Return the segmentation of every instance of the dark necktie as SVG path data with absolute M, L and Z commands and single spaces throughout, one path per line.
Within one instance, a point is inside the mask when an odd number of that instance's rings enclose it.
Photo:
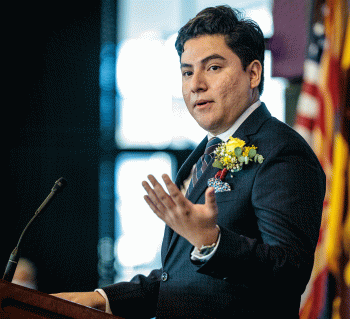
M 213 152 L 222 141 L 220 138 L 215 137 L 208 141 L 204 154 L 201 156 L 197 162 L 195 167 L 193 173 L 189 186 L 186 192 L 186 198 L 190 194 L 194 187 L 197 182 L 206 169 L 210 161 L 213 157 L 214 156 Z

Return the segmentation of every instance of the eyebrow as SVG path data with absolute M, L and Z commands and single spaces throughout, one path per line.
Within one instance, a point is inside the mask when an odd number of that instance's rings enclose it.
M 201 64 L 205 64 L 209 61 L 214 59 L 227 60 L 224 57 L 218 54 L 214 54 L 212 55 L 211 55 L 205 58 L 200 61 Z M 181 63 L 180 66 L 180 68 L 192 67 L 192 64 L 185 63 Z

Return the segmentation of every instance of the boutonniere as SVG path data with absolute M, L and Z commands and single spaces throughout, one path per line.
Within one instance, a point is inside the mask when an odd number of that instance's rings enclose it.
M 233 173 L 240 171 L 243 167 L 253 161 L 261 164 L 264 160 L 263 156 L 257 153 L 257 147 L 253 145 L 247 147 L 245 141 L 237 138 L 230 137 L 228 141 L 220 144 L 219 145 L 214 152 L 215 158 L 213 166 L 220 169 L 214 178 L 209 179 L 207 186 L 214 187 L 216 192 L 226 191 L 231 190 L 229 185 L 223 181 L 229 171 Z

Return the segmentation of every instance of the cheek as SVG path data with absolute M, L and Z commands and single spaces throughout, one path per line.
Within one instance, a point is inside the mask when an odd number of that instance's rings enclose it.
M 186 102 L 189 98 L 189 96 L 188 92 L 184 86 L 182 86 L 182 96 L 187 105 L 187 102 Z
M 239 86 L 237 82 L 232 82 L 232 81 L 231 77 L 222 82 L 216 88 L 217 95 L 218 95 L 223 102 L 229 103 L 231 104 L 237 98 L 238 88 Z
M 236 103 L 240 104 L 243 100 L 247 98 L 248 91 L 248 87 L 246 82 L 246 78 L 242 76 L 243 77 L 235 77 L 235 81 L 232 81 L 226 82 L 226 85 L 222 86 L 222 94 L 225 98 L 235 102 Z
M 190 114 L 193 115 L 193 108 L 191 106 L 191 95 L 185 91 L 184 90 L 182 91 L 183 99 L 184 101 L 187 109 Z
M 190 91 L 188 85 L 186 83 L 182 82 L 182 95 L 185 100 L 187 99 L 188 100 L 190 96 Z
M 190 110 L 189 106 L 190 104 L 190 95 L 185 93 L 186 92 L 182 92 L 183 98 L 184 101 L 188 110 Z

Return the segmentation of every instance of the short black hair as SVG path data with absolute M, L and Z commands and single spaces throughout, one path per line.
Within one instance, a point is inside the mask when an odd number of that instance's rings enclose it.
M 209 7 L 200 12 L 184 26 L 179 31 L 175 45 L 177 51 L 180 59 L 184 49 L 185 42 L 193 38 L 203 35 L 224 35 L 226 43 L 230 49 L 240 58 L 244 71 L 252 61 L 256 60 L 260 61 L 262 68 L 261 80 L 258 87 L 260 95 L 262 94 L 264 82 L 264 65 L 265 43 L 264 36 L 258 24 L 252 20 L 244 18 L 241 12 L 226 5 Z

